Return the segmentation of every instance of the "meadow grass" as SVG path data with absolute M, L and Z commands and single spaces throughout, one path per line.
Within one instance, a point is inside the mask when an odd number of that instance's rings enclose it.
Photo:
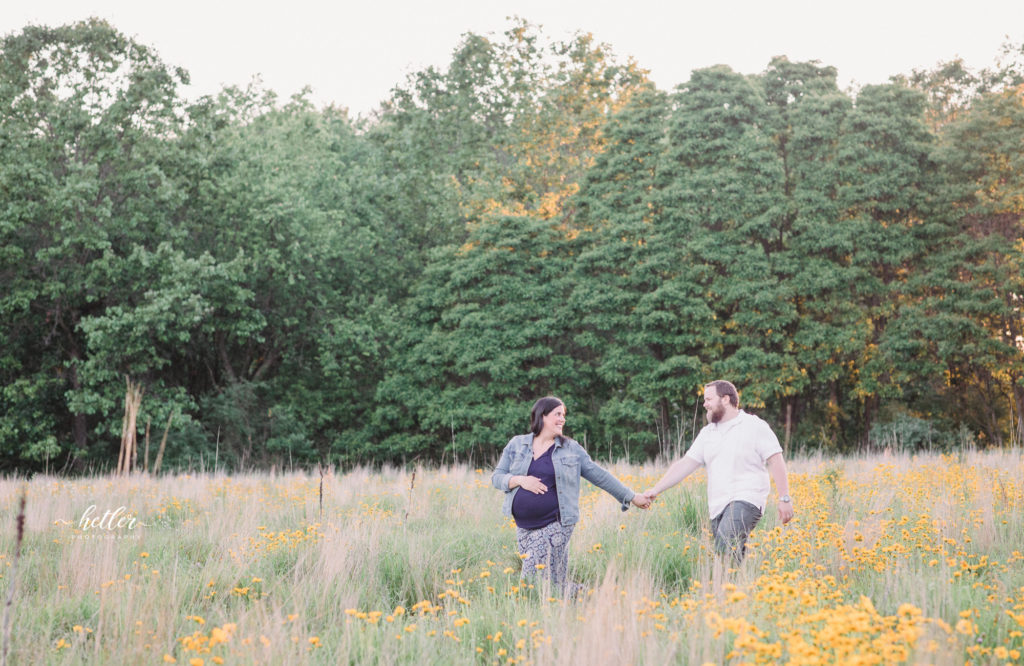
M 523 580 L 512 521 L 500 516 L 501 494 L 490 486 L 490 470 L 469 468 L 356 470 L 325 476 L 321 516 L 318 474 L 200 475 L 15 479 L 0 480 L 0 592 L 6 600 L 11 578 L 15 517 L 20 489 L 27 486 L 26 534 L 14 593 L 10 664 L 543 664 L 566 663 L 623 664 L 1024 663 L 1024 455 L 1018 450 L 939 455 L 796 459 L 788 462 L 797 518 L 781 527 L 771 501 L 751 540 L 749 557 L 738 570 L 724 569 L 711 552 L 702 472 L 661 496 L 650 511 L 621 512 L 613 498 L 584 483 L 580 521 L 571 540 L 571 569 L 586 591 L 576 600 L 563 599 L 537 580 Z M 640 491 L 658 480 L 666 465 L 614 465 L 609 468 L 628 485 Z M 138 523 L 82 525 L 85 513 L 96 518 L 120 507 Z

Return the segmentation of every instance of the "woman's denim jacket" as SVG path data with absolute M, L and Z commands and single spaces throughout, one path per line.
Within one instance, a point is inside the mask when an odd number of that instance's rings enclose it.
M 579 443 L 566 437 L 557 437 L 551 454 L 555 474 L 557 497 L 561 524 L 567 526 L 575 524 L 579 519 L 580 477 L 584 478 L 613 496 L 620 502 L 623 511 L 627 510 L 635 494 L 607 471 L 595 463 Z M 513 498 L 520 487 L 509 489 L 509 482 L 512 476 L 527 475 L 533 456 L 532 444 L 534 437 L 533 433 L 513 437 L 505 447 L 492 475 L 492 485 L 506 493 L 503 508 L 504 515 L 511 516 Z

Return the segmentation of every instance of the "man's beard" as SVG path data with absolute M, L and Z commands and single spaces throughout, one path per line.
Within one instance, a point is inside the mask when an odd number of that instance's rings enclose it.
M 720 406 L 716 409 L 712 409 L 708 411 L 708 418 L 709 422 L 717 424 L 721 421 L 725 411 L 724 407 Z

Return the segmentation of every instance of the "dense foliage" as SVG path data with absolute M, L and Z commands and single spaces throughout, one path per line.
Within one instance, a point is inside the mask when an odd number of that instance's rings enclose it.
M 116 459 L 127 377 L 145 387 L 138 436 L 154 446 L 166 432 L 168 464 L 242 466 L 473 458 L 486 462 L 511 435 L 524 430 L 531 400 L 552 393 L 567 400 L 572 434 L 599 455 L 641 458 L 678 449 L 693 433 L 702 383 L 723 376 L 740 385 L 743 403 L 772 421 L 787 445 L 844 452 L 870 445 L 910 447 L 1021 442 L 1024 396 L 1021 311 L 1024 192 L 1024 89 L 1018 66 L 972 74 L 957 62 L 851 92 L 838 89 L 834 67 L 775 58 L 759 75 L 742 75 L 723 65 L 701 70 L 669 93 L 656 89 L 635 62 L 623 62 L 586 34 L 555 44 L 520 20 L 501 36 L 466 35 L 446 69 L 426 69 L 397 87 L 371 119 L 352 120 L 343 108 L 316 108 L 300 95 L 286 102 L 255 86 L 187 102 L 177 88 L 188 76 L 101 20 L 54 28 L 32 26 L 0 40 L 0 443 L 0 468 L 24 470 L 109 468 Z

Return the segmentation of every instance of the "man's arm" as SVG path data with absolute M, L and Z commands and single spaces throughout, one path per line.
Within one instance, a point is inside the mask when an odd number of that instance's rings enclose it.
M 780 498 L 788 497 L 790 492 L 789 488 L 787 472 L 782 452 L 772 455 L 766 462 L 766 466 L 775 484 L 778 495 L 780 499 L 778 506 L 778 510 L 780 518 L 783 524 L 788 523 L 793 517 L 794 513 L 794 509 L 792 501 L 784 502 Z
M 702 465 L 685 454 L 684 456 L 671 465 L 663 477 L 651 488 L 644 493 L 648 498 L 653 500 L 656 496 L 677 484 L 699 468 Z

